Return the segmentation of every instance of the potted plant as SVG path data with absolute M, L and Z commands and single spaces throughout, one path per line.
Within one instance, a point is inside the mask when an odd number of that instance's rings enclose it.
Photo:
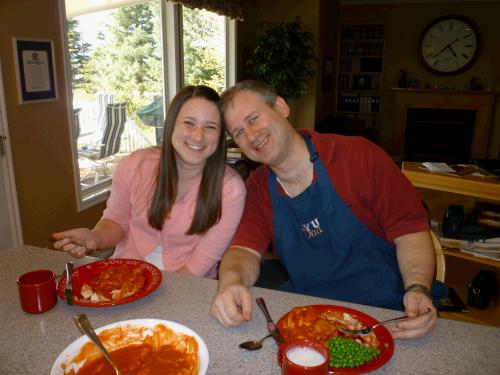
M 246 63 L 250 78 L 265 82 L 271 86 L 286 100 L 299 98 L 306 92 L 308 79 L 314 75 L 312 64 L 315 59 L 314 49 L 312 45 L 313 39 L 313 34 L 302 30 L 302 23 L 299 16 L 293 22 L 287 22 L 283 21 L 278 24 L 263 23 L 264 30 L 262 34 L 256 36 L 250 47 L 250 56 Z

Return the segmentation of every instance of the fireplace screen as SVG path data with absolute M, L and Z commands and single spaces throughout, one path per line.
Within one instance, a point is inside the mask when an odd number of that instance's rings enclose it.
M 407 112 L 407 121 L 404 150 L 405 160 L 420 161 L 429 161 L 455 163 L 468 163 L 470 160 L 471 149 L 476 112 L 472 110 L 409 108 Z

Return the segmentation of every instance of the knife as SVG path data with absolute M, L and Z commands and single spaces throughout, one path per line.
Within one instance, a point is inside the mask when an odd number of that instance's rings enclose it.
M 265 303 L 263 299 L 263 298 L 258 297 L 260 298 L 256 298 L 256 302 L 264 314 L 266 318 L 267 322 L 267 327 L 269 332 L 275 341 L 278 346 L 279 347 L 284 344 L 284 340 L 279 331 L 277 327 L 273 321 L 268 311 Z
M 67 262 L 66 265 L 66 283 L 64 292 L 65 296 L 65 300 L 68 305 L 72 305 L 73 303 L 73 297 L 72 280 L 73 266 L 73 262 Z

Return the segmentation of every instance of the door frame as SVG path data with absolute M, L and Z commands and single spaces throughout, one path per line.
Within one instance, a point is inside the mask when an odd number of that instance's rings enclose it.
M 23 240 L 22 231 L 15 180 L 11 146 L 7 121 L 7 116 L 3 80 L 1 58 L 0 60 L 0 135 L 7 137 L 4 141 L 4 157 L 0 156 L 0 163 L 2 163 L 3 176 L 0 176 L 4 181 L 6 193 L 8 214 L 10 223 L 10 228 L 13 246 L 14 247 L 23 245 Z

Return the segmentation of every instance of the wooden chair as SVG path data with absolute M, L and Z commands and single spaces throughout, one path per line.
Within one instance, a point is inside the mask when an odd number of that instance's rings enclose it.
M 445 272 L 446 268 L 445 263 L 445 258 L 443 250 L 438 238 L 436 234 L 432 231 L 430 231 L 431 236 L 433 243 L 434 248 L 436 257 L 436 274 L 435 279 L 444 283 L 445 277 Z

